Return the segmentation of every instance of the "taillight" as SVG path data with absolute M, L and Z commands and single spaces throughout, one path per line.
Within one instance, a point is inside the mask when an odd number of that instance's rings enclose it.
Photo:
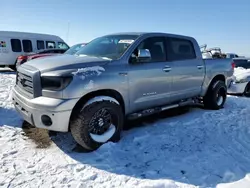
M 22 60 L 27 59 L 27 56 L 20 55 L 22 56 L 18 56 L 18 59 Z
M 233 70 L 235 67 L 235 63 L 233 62 L 231 63 Z
M 18 64 L 22 64 L 22 63 L 26 62 L 28 57 L 26 56 L 20 55 L 22 56 L 18 56 L 17 61 Z

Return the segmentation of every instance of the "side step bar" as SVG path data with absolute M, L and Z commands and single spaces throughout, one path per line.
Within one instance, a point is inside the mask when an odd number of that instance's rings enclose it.
M 135 113 L 128 115 L 128 119 L 131 120 L 146 116 L 154 114 L 167 110 L 180 107 L 192 105 L 196 104 L 195 100 L 193 98 L 192 100 L 188 100 L 182 101 L 177 104 L 174 104 L 166 106 L 158 107 L 145 110 Z

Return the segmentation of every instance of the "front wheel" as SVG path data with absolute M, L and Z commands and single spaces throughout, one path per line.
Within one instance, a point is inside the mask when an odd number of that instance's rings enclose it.
M 226 83 L 222 81 L 218 81 L 216 82 L 210 86 L 205 97 L 203 99 L 204 107 L 208 109 L 217 110 L 223 108 L 225 102 L 227 97 L 227 88 L 225 84 Z
M 123 111 L 119 105 L 111 101 L 107 101 L 103 100 L 105 101 L 100 101 L 92 103 L 86 106 L 82 105 L 80 109 L 76 110 L 77 115 L 73 117 L 70 123 L 70 127 L 72 135 L 78 144 L 87 150 L 91 151 L 95 150 L 105 143 L 109 141 L 115 142 L 119 141 L 121 132 L 123 127 L 124 119 Z

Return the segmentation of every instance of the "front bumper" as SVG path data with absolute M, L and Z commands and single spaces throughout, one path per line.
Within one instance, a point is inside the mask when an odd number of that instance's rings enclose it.
M 29 99 L 25 97 L 18 92 L 17 86 L 16 85 L 13 89 L 12 96 L 13 102 L 16 109 L 27 122 L 36 127 L 55 131 L 62 132 L 67 132 L 69 129 L 69 123 L 72 110 L 77 102 L 79 100 L 77 99 L 57 99 L 45 97 L 38 97 L 33 99 Z M 47 126 L 43 123 L 42 118 L 43 114 L 44 115 L 48 116 L 51 120 L 52 124 L 48 126 L 47 124 Z
M 238 83 L 232 82 L 227 91 L 228 94 L 243 94 L 247 85 L 249 82 Z

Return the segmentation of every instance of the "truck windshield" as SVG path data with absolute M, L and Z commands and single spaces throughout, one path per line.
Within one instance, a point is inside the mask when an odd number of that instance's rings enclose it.
M 77 55 L 85 55 L 98 57 L 107 58 L 114 60 L 119 59 L 124 53 L 127 49 L 139 36 L 137 35 L 110 35 L 108 36 L 101 37 L 95 39 L 89 43 L 83 48 L 79 50 L 76 54 Z

